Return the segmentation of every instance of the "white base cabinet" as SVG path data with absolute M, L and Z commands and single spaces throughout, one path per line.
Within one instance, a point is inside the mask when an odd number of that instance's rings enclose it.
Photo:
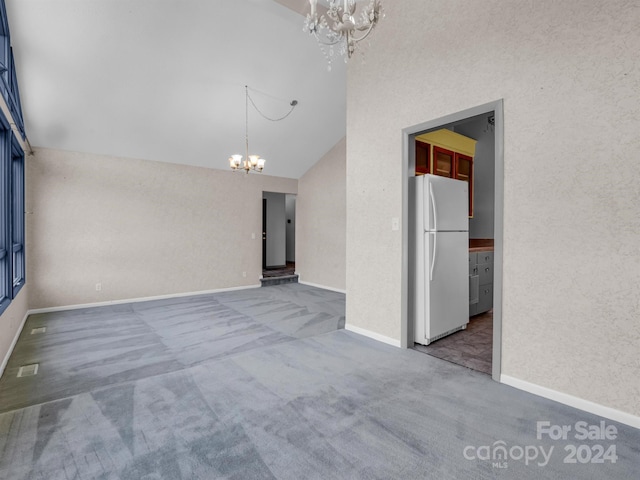
M 493 251 L 482 251 L 478 252 L 469 253 L 469 316 L 485 313 L 493 308 Z

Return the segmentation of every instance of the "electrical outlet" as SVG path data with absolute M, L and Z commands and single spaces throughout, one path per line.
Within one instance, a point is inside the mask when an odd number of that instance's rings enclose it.
M 252 239 L 256 239 L 256 234 L 254 233 L 252 233 L 251 237 Z
M 398 231 L 399 229 L 399 218 L 397 217 L 393 217 L 392 220 L 391 225 L 392 231 Z
M 101 291 L 102 286 L 101 283 L 96 283 L 95 288 L 96 291 Z
M 246 277 L 247 275 L 246 271 L 243 271 L 242 274 L 243 277 Z

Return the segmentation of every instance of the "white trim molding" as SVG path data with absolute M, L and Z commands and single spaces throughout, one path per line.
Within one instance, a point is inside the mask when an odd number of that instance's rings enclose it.
M 401 348 L 401 342 L 400 340 L 385 336 L 369 330 L 346 323 L 345 326 L 345 330 L 350 331 L 357 334 L 362 335 L 377 341 L 399 348 Z
M 28 315 L 33 314 L 46 313 L 62 311 L 97 307 L 121 304 L 145 302 L 148 301 L 169 299 L 202 295 L 249 289 L 260 288 L 262 285 L 253 285 L 218 289 L 203 291 L 189 292 L 146 297 L 123 299 L 92 303 L 63 306 L 49 307 L 29 310 Z
M 27 311 L 24 316 L 22 320 L 20 325 L 17 330 L 12 341 L 0 366 L 0 378 L 4 373 L 5 369 L 9 361 L 11 355 L 18 341 L 23 329 L 28 317 L 32 312 Z
M 640 417 L 609 407 L 545 387 L 502 374 L 500 377 L 500 382 L 513 387 L 572 407 L 580 410 L 607 418 L 632 427 L 640 429 Z
M 302 281 L 299 279 L 298 283 L 308 286 L 336 292 L 346 294 L 346 290 L 339 289 L 322 285 L 304 281 Z

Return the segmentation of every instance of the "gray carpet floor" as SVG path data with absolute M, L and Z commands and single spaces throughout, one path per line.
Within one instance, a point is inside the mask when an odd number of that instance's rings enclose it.
M 600 425 L 601 418 L 494 382 L 486 375 L 413 350 L 400 350 L 344 330 L 344 295 L 302 285 L 292 284 L 219 294 L 30 316 L 0 386 L 0 479 L 172 479 L 478 479 L 501 478 L 528 479 L 635 479 L 640 468 L 640 430 L 605 420 L 618 432 L 614 440 L 587 440 L 536 438 L 536 421 L 549 421 L 551 425 Z M 39 362 L 42 368 L 35 377 L 15 378 L 16 368 L 24 362 Z M 507 459 L 484 459 L 500 446 L 506 447 Z M 569 464 L 571 445 L 581 446 L 577 462 Z M 30 335 L 31 328 L 47 326 L 47 333 Z M 599 446 L 610 454 L 599 456 Z
M 197 296 L 32 315 L 28 319 L 0 383 L 0 412 L 89 391 L 97 387 L 139 379 L 184 368 L 262 347 L 328 332 L 344 327 L 345 298 L 343 294 L 301 285 L 288 287 L 278 286 Z M 16 378 L 19 366 L 39 363 L 38 374 L 34 377 Z M 47 333 L 31 335 L 32 329 L 46 325 Z

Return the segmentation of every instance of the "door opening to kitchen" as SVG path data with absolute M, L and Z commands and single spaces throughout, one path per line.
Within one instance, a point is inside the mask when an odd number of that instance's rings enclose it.
M 491 375 L 498 381 L 500 369 L 501 307 L 501 269 L 502 239 L 502 103 L 497 102 L 436 121 L 416 127 L 411 131 L 406 131 L 408 164 L 407 179 L 407 313 L 406 335 L 407 347 Z

